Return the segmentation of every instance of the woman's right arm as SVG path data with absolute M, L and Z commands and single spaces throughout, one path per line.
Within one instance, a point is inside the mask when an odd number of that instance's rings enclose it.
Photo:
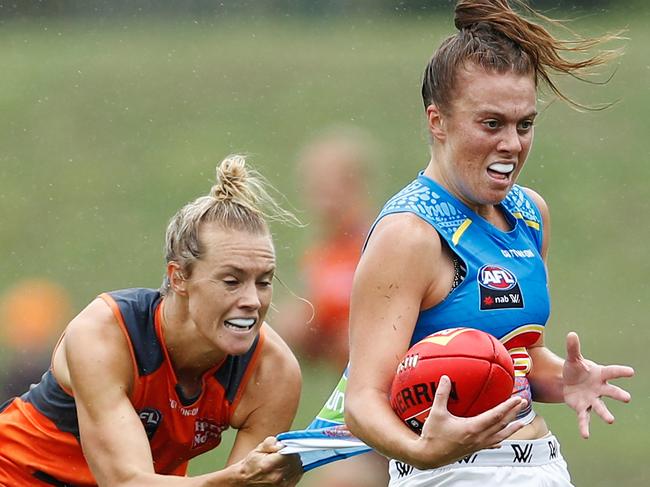
M 345 413 L 346 421 L 352 433 L 387 457 L 402 461 L 418 468 L 432 468 L 450 463 L 477 450 L 493 446 L 509 436 L 522 426 L 516 422 L 511 424 L 522 405 L 520 399 L 512 398 L 493 409 L 474 418 L 458 418 L 448 413 L 447 406 L 450 384 L 445 380 L 439 385 L 434 404 L 420 436 L 413 432 L 399 419 L 390 406 L 389 393 L 392 380 L 400 360 L 407 350 L 420 309 L 431 306 L 430 296 L 446 296 L 448 284 L 437 278 L 437 270 L 442 266 L 444 257 L 439 236 L 432 227 L 414 215 L 399 214 L 385 217 L 374 230 L 357 269 L 351 300 L 350 325 L 350 372 L 346 395 Z
M 240 486 L 253 485 L 260 486 L 283 485 L 281 478 L 287 459 L 277 452 L 281 446 L 273 437 L 268 438 L 247 455 L 244 459 L 220 471 L 193 478 L 160 475 L 155 473 L 149 443 L 141 421 L 129 398 L 133 380 L 133 364 L 127 342 L 110 309 L 103 300 L 97 299 L 78 315 L 67 327 L 63 343 L 64 365 L 56 373 L 62 384 L 71 388 L 75 396 L 81 441 L 84 454 L 99 486 L 123 487 L 158 486 Z

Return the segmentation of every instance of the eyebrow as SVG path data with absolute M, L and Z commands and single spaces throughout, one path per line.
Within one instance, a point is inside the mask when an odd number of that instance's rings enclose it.
M 248 272 L 244 269 L 233 265 L 228 264 L 223 267 L 220 272 L 222 273 L 225 272 L 231 272 L 235 274 L 245 274 Z M 273 273 L 276 269 L 276 265 L 272 265 L 261 273 L 262 275 L 267 274 Z
M 486 116 L 493 116 L 501 118 L 506 118 L 503 113 L 497 111 L 491 110 L 481 110 L 477 112 L 476 111 L 476 115 L 483 117 Z M 535 111 L 530 112 L 519 119 L 524 119 L 535 118 L 538 114 L 538 110 L 533 110 Z

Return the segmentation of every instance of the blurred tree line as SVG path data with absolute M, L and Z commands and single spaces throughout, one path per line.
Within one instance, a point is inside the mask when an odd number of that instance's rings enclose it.
M 86 16 L 99 16 L 151 14 L 178 14 L 222 16 L 231 14 L 268 15 L 330 16 L 356 14 L 401 14 L 424 15 L 442 10 L 448 13 L 455 2 L 451 0 L 213 0 L 20 0 L 6 1 L 0 0 L 0 18 L 15 17 L 37 17 L 77 15 Z M 531 6 L 545 11 L 600 8 L 634 2 L 634 0 L 528 0 Z

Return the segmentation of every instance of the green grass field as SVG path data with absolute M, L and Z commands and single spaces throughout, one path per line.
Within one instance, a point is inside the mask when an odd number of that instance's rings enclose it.
M 167 219 L 185 202 L 209 190 L 216 163 L 228 153 L 243 151 L 299 209 L 299 182 L 292 177 L 296 152 L 303 141 L 324 126 L 348 122 L 367 128 L 382 144 L 382 157 L 376 165 L 374 202 L 378 205 L 424 167 L 428 157 L 419 92 L 420 75 L 430 52 L 449 31 L 450 19 L 397 17 L 388 19 L 361 18 L 322 22 L 250 19 L 218 20 L 168 19 L 4 21 L 0 29 L 0 255 L 0 292 L 24 277 L 46 276 L 66 286 L 78 309 L 103 290 L 135 286 L 158 286 L 163 271 L 162 240 Z M 609 427 L 594 419 L 591 440 L 580 440 L 572 411 L 564 406 L 540 406 L 561 443 L 577 486 L 647 486 L 649 441 L 650 387 L 648 359 L 650 299 L 648 245 L 650 238 L 650 151 L 647 116 L 650 111 L 650 68 L 647 58 L 649 11 L 624 11 L 593 14 L 577 23 L 575 29 L 591 32 L 627 27 L 629 40 L 613 81 L 603 88 L 566 83 L 572 95 L 587 103 L 620 100 L 608 111 L 580 114 L 544 96 L 534 149 L 520 181 L 538 190 L 549 203 L 554 221 L 550 265 L 554 309 L 547 333 L 547 343 L 561 354 L 566 331 L 579 331 L 585 355 L 602 363 L 621 362 L 635 366 L 638 377 L 625 384 L 634 395 L 631 405 L 611 404 L 618 421 Z M 337 371 L 304 368 L 305 385 L 296 427 L 304 427 L 318 410 L 337 380 Z M 280 274 L 288 283 L 310 229 L 275 228 Z M 193 462 L 192 471 L 198 474 L 222 466 L 230 435 L 224 447 Z

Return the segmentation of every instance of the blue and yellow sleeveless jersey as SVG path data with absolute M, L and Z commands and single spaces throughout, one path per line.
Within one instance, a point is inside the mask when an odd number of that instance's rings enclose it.
M 538 339 L 549 316 L 550 306 L 546 268 L 541 255 L 543 232 L 541 217 L 537 208 L 520 186 L 515 185 L 500 206 L 511 227 L 511 231 L 502 231 L 479 216 L 435 182 L 420 173 L 418 178 L 387 202 L 375 223 L 390 214 L 409 212 L 414 214 L 433 226 L 452 252 L 462 261 L 465 272 L 464 279 L 444 301 L 430 309 L 420 312 L 411 341 L 411 345 L 432 333 L 452 327 L 471 327 L 487 332 L 498 338 L 509 348 L 530 346 Z
M 527 423 L 534 418 L 530 387 L 526 377 L 532 365 L 527 349 L 539 339 L 550 313 L 550 304 L 546 268 L 541 255 L 543 236 L 542 220 L 538 209 L 521 187 L 515 185 L 500 206 L 512 229 L 503 232 L 485 220 L 431 179 L 420 173 L 417 178 L 388 201 L 373 225 L 373 229 L 381 219 L 388 215 L 400 213 L 413 213 L 434 227 L 440 237 L 461 262 L 464 275 L 462 282 L 440 304 L 419 313 L 411 341 L 411 345 L 432 333 L 445 329 L 459 327 L 475 328 L 490 333 L 501 341 L 509 351 L 515 366 L 515 388 L 513 393 L 528 399 L 529 406 L 518 417 Z M 299 452 L 306 470 L 346 457 L 370 451 L 347 431 L 344 422 L 344 397 L 347 375 L 347 369 L 336 388 L 318 415 L 306 430 L 283 433 L 279 438 L 288 445 L 287 452 Z

